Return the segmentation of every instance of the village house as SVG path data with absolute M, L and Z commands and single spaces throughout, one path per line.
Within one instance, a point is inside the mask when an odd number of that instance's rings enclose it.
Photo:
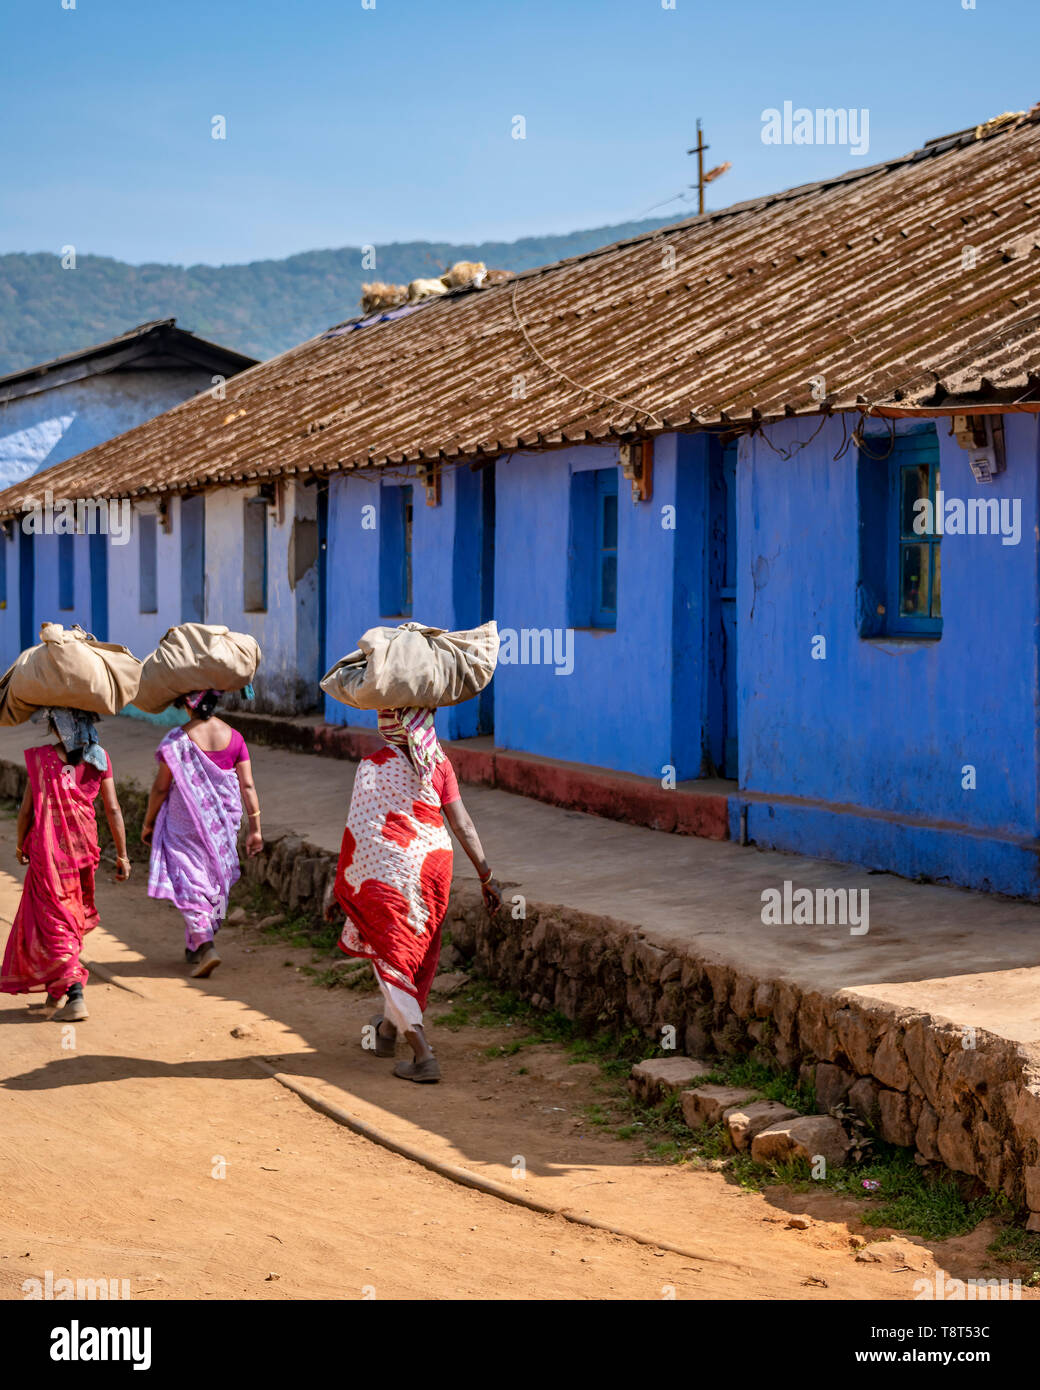
M 105 342 L 0 377 L 0 481 L 5 486 L 20 485 L 44 507 L 47 482 L 36 483 L 34 476 L 134 427 L 205 390 L 222 389 L 222 383 L 256 360 L 199 338 L 168 320 L 146 323 Z M 0 568 L 0 663 L 5 670 L 23 648 L 36 641 L 40 622 L 51 618 L 68 626 L 78 622 L 104 641 L 109 631 L 109 591 L 120 593 L 125 585 L 126 546 L 108 545 L 104 534 L 90 531 L 84 516 L 78 532 L 58 535 L 54 530 L 24 531 L 19 524 L 7 527 L 0 541 L 4 552 Z M 131 613 L 119 611 L 119 629 L 137 641 L 155 625 L 135 624 Z M 157 563 L 156 570 L 167 583 L 166 567 Z M 56 501 L 73 494 L 59 490 L 53 494 Z M 140 539 L 129 536 L 134 551 Z
M 1040 899 L 1040 742 L 1037 737 L 1040 528 L 1040 238 L 1040 109 L 944 137 L 902 158 L 703 216 L 490 286 L 472 286 L 414 306 L 350 320 L 228 382 L 225 400 L 203 395 L 32 480 L 69 495 L 132 499 L 139 538 L 111 560 L 110 635 L 144 652 L 164 625 L 193 615 L 255 633 L 265 652 L 256 684 L 261 708 L 293 714 L 317 702 L 317 676 L 370 626 L 416 620 L 452 629 L 495 617 L 503 634 L 502 663 L 486 696 L 438 715 L 442 735 L 566 766 L 627 776 L 633 797 L 696 799 L 711 835 Z M 186 573 L 198 573 L 202 533 L 207 579 L 203 609 L 183 603 Z M 20 518 L 30 490 L 22 483 L 0 493 L 0 517 Z M 328 723 L 371 726 L 373 720 L 326 700 Z M 41 590 L 36 614 L 62 618 Z

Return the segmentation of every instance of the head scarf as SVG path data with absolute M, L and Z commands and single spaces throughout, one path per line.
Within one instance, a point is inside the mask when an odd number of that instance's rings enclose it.
M 93 713 L 62 707 L 43 707 L 31 716 L 32 721 L 39 723 L 47 722 L 51 724 L 67 753 L 82 749 L 82 760 L 102 772 L 107 772 L 107 756 L 104 750 L 100 747 L 94 721 L 96 717 Z
M 183 697 L 185 707 L 193 713 L 204 719 L 210 718 L 220 698 L 220 692 L 208 688 L 189 693 Z
M 401 748 L 407 755 L 422 783 L 429 783 L 437 764 L 446 758 L 436 735 L 434 724 L 435 710 L 418 707 L 407 707 L 399 709 L 378 710 L 378 731 L 385 741 L 392 746 Z

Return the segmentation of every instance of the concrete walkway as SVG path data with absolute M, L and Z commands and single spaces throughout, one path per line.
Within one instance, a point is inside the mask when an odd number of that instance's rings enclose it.
M 851 989 L 867 1000 L 922 1011 L 1020 1043 L 1040 1043 L 1040 906 L 903 880 L 840 865 L 630 826 L 482 787 L 466 787 L 464 797 L 498 878 L 534 902 L 560 905 L 639 928 L 650 941 L 675 952 L 713 958 L 764 978 L 789 979 L 803 991 Z M 290 830 L 334 854 L 338 849 L 350 796 L 354 763 L 257 745 L 251 750 L 267 835 Z M 869 931 L 855 936 L 847 926 L 763 925 L 762 891 L 782 888 L 786 880 L 797 888 L 869 890 Z M 147 787 L 154 773 L 154 750 L 164 731 L 141 721 L 119 717 L 102 723 L 101 734 L 120 780 L 132 779 Z M 24 748 L 40 741 L 37 727 L 0 728 L 0 760 L 20 763 Z M 473 877 L 468 861 L 459 852 L 455 866 L 460 879 Z

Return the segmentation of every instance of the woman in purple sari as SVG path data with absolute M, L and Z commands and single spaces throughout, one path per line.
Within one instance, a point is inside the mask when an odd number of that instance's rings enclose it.
M 263 850 L 259 803 L 253 782 L 248 751 L 240 734 L 214 715 L 220 692 L 209 690 L 195 693 L 175 702 L 188 708 L 191 717 L 186 725 L 169 731 L 156 752 L 159 768 L 151 791 L 141 838 L 152 847 L 148 895 L 172 901 L 185 918 L 186 954 L 193 978 L 207 977 L 221 962 L 213 940 L 226 912 L 230 889 L 240 876 L 237 842 L 244 801 L 249 818 L 246 851 L 251 857 Z

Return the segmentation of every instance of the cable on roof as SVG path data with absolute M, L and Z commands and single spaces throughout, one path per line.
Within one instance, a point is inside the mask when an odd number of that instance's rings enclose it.
M 517 292 L 519 285 L 519 279 L 514 284 L 511 299 L 513 313 L 522 335 L 529 348 L 548 371 L 563 380 L 582 393 L 598 395 L 602 399 L 634 411 L 639 410 L 662 429 L 665 422 L 648 408 L 635 401 L 627 401 L 616 398 L 595 387 L 582 384 L 548 362 L 532 341 L 526 327 L 521 319 L 517 305 Z

